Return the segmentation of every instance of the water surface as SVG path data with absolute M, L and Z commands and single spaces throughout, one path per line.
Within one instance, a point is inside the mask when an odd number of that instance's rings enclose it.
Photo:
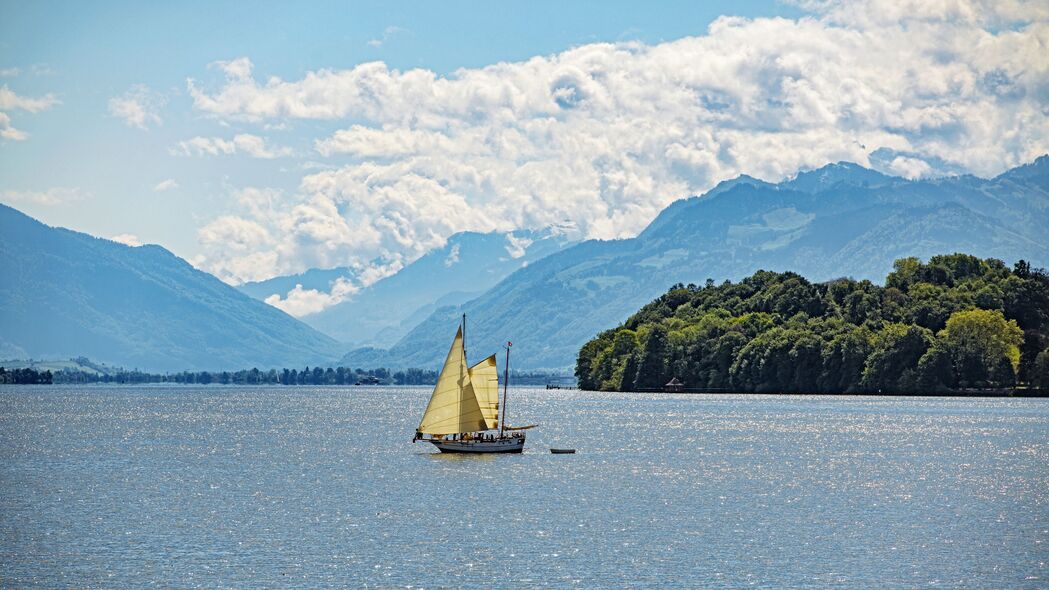
M 384 588 L 819 587 L 1045 588 L 1049 551 L 1049 400 L 723 395 L 626 395 L 523 389 L 510 394 L 512 421 L 538 424 L 522 456 L 444 456 L 410 438 L 428 397 L 428 388 L 304 387 L 0 387 L 0 580 L 3 586 L 123 587 L 153 582 L 175 587 L 324 587 Z M 576 455 L 550 455 L 550 447 L 577 447 Z

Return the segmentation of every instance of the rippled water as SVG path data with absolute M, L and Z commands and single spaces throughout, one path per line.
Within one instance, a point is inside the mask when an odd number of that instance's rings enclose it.
M 1049 586 L 1049 400 L 626 395 L 537 390 L 512 391 L 510 412 L 520 422 L 539 422 L 521 456 L 447 456 L 409 440 L 430 392 L 424 388 L 6 387 L 0 389 L 0 578 L 3 586 L 119 587 L 154 582 L 179 587 L 338 586 L 361 588 L 514 587 L 915 587 L 1044 588 Z M 549 446 L 576 447 L 577 455 L 550 455 Z

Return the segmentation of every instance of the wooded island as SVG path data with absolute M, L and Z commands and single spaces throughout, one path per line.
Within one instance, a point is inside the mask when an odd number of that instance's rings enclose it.
M 796 273 L 760 271 L 737 283 L 674 285 L 668 292 L 643 307 L 619 327 L 600 334 L 580 348 L 575 371 L 581 389 L 616 391 L 657 390 L 675 379 L 687 388 L 750 392 L 825 393 L 933 393 L 975 388 L 1001 389 L 1024 385 L 1049 388 L 1049 273 L 1022 260 L 1010 268 L 1003 261 L 960 254 L 935 256 L 925 263 L 916 258 L 898 259 L 883 285 L 843 278 L 815 285 Z

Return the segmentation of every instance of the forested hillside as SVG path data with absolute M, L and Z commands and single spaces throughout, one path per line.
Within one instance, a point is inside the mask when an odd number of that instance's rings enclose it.
M 955 254 L 932 257 L 926 264 L 915 258 L 898 259 L 883 285 L 844 278 L 816 284 L 795 273 L 760 271 L 741 281 L 701 286 L 679 284 L 635 313 L 619 327 L 602 333 L 581 347 L 575 370 L 581 388 L 626 391 L 660 388 L 674 376 L 691 388 L 720 388 L 751 392 L 926 392 L 968 387 L 1008 387 L 1023 382 L 1049 387 L 1049 274 L 1021 260 L 1011 268 L 998 259 Z

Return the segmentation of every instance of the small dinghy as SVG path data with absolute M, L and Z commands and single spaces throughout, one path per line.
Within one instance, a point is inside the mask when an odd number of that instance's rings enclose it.
M 576 449 L 559 448 L 551 448 L 550 451 L 553 454 L 576 454 Z

